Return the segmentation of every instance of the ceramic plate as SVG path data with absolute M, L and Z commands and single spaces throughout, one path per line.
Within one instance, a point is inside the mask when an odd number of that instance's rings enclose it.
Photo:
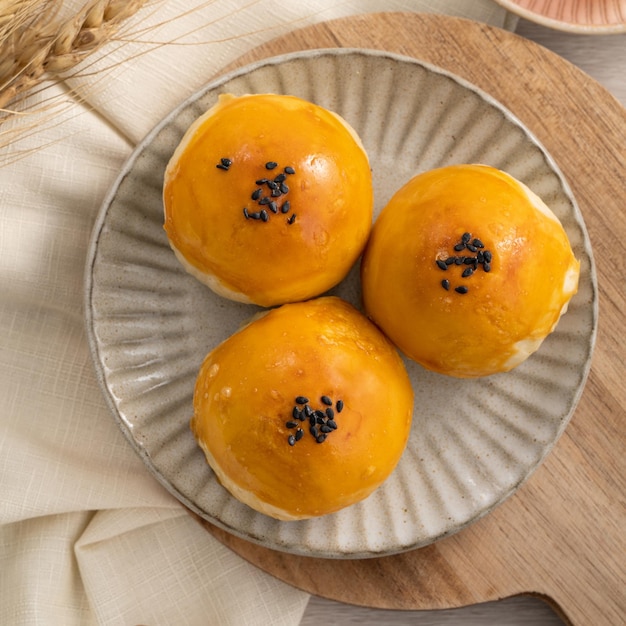
M 86 277 L 86 311 L 89 340 L 102 388 L 119 426 L 157 479 L 186 506 L 207 520 L 243 538 L 292 553 L 339 558 L 387 555 L 428 544 L 468 525 L 510 496 L 543 460 L 565 428 L 579 398 L 589 369 L 597 319 L 595 273 L 586 229 L 571 192 L 552 159 L 520 122 L 490 97 L 457 77 L 415 60 L 384 53 L 354 50 L 322 50 L 288 55 L 255 64 L 211 84 L 171 113 L 136 149 L 103 206 L 94 231 Z M 564 224 L 581 265 L 580 289 L 557 328 L 534 356 L 511 373 L 468 381 L 439 376 L 407 361 L 416 395 L 414 423 L 407 450 L 390 479 L 366 500 L 338 513 L 308 521 L 280 522 L 255 512 L 231 497 L 217 482 L 189 430 L 195 376 L 205 355 L 259 309 L 221 299 L 181 269 L 169 246 L 162 225 L 162 177 L 166 163 L 187 127 L 225 92 L 237 94 L 264 92 L 294 94 L 342 114 L 359 133 L 372 160 L 377 213 L 395 191 L 416 173 L 447 164 L 479 162 L 499 167 L 525 182 L 548 203 Z M 357 266 L 333 292 L 361 308 Z
M 626 0 L 496 0 L 501 6 L 523 18 L 553 29 L 582 34 L 605 34 L 626 32 Z

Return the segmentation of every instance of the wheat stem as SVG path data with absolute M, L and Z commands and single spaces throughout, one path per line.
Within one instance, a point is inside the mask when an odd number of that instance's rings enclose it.
M 58 16 L 63 0 L 5 0 L 0 5 L 0 109 L 4 110 L 5 117 L 13 112 L 6 108 L 39 83 L 44 76 L 58 77 L 69 71 L 110 39 L 123 22 L 135 13 L 145 4 L 147 0 L 91 0 L 69 19 L 61 20 Z

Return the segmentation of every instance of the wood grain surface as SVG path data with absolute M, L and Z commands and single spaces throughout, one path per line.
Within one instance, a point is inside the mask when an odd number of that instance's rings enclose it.
M 600 322 L 590 377 L 573 418 L 547 460 L 514 496 L 481 520 L 453 536 L 422 549 L 388 557 L 360 560 L 327 560 L 284 554 L 241 540 L 205 522 L 200 522 L 218 539 L 259 568 L 299 588 L 327 599 L 375 608 L 428 609 L 457 607 L 523 594 L 537 595 L 549 601 L 567 621 L 577 626 L 613 626 L 626 623 L 625 451 L 626 386 L 624 382 L 625 293 L 624 248 L 626 240 L 625 181 L 626 145 L 626 110 L 599 84 L 571 64 L 542 47 L 503 30 L 457 18 L 432 15 L 386 13 L 340 19 L 296 31 L 255 49 L 237 61 L 236 65 L 290 51 L 327 47 L 354 47 L 386 50 L 422 59 L 464 77 L 498 99 L 535 133 L 557 162 L 569 182 L 583 214 L 593 246 L 599 281 Z

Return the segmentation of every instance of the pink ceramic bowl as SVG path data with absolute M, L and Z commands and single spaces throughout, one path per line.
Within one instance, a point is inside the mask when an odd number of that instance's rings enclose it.
M 550 28 L 582 34 L 599 34 L 622 33 L 626 32 L 626 0 L 496 0 L 501 6 L 523 18 Z

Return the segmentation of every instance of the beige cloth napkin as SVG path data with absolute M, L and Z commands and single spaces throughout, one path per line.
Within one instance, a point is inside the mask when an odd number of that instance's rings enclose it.
M 253 46 L 295 27 L 350 14 L 387 10 L 444 12 L 513 28 L 511 17 L 490 0 L 392 1 L 283 0 L 190 2 L 180 0 L 148 3 L 127 25 L 134 42 L 114 42 L 88 61 L 81 77 L 37 91 L 30 102 L 38 110 L 1 127 L 4 138 L 16 131 L 16 138 L 0 157 L 0 624 L 212 625 L 297 625 L 309 596 L 265 574 L 220 545 L 153 478 L 118 429 L 103 400 L 95 378 L 84 332 L 82 302 L 84 262 L 93 222 L 109 186 L 136 143 L 173 107 L 207 81 L 219 68 Z M 63 5 L 70 14 L 84 4 L 78 0 Z

